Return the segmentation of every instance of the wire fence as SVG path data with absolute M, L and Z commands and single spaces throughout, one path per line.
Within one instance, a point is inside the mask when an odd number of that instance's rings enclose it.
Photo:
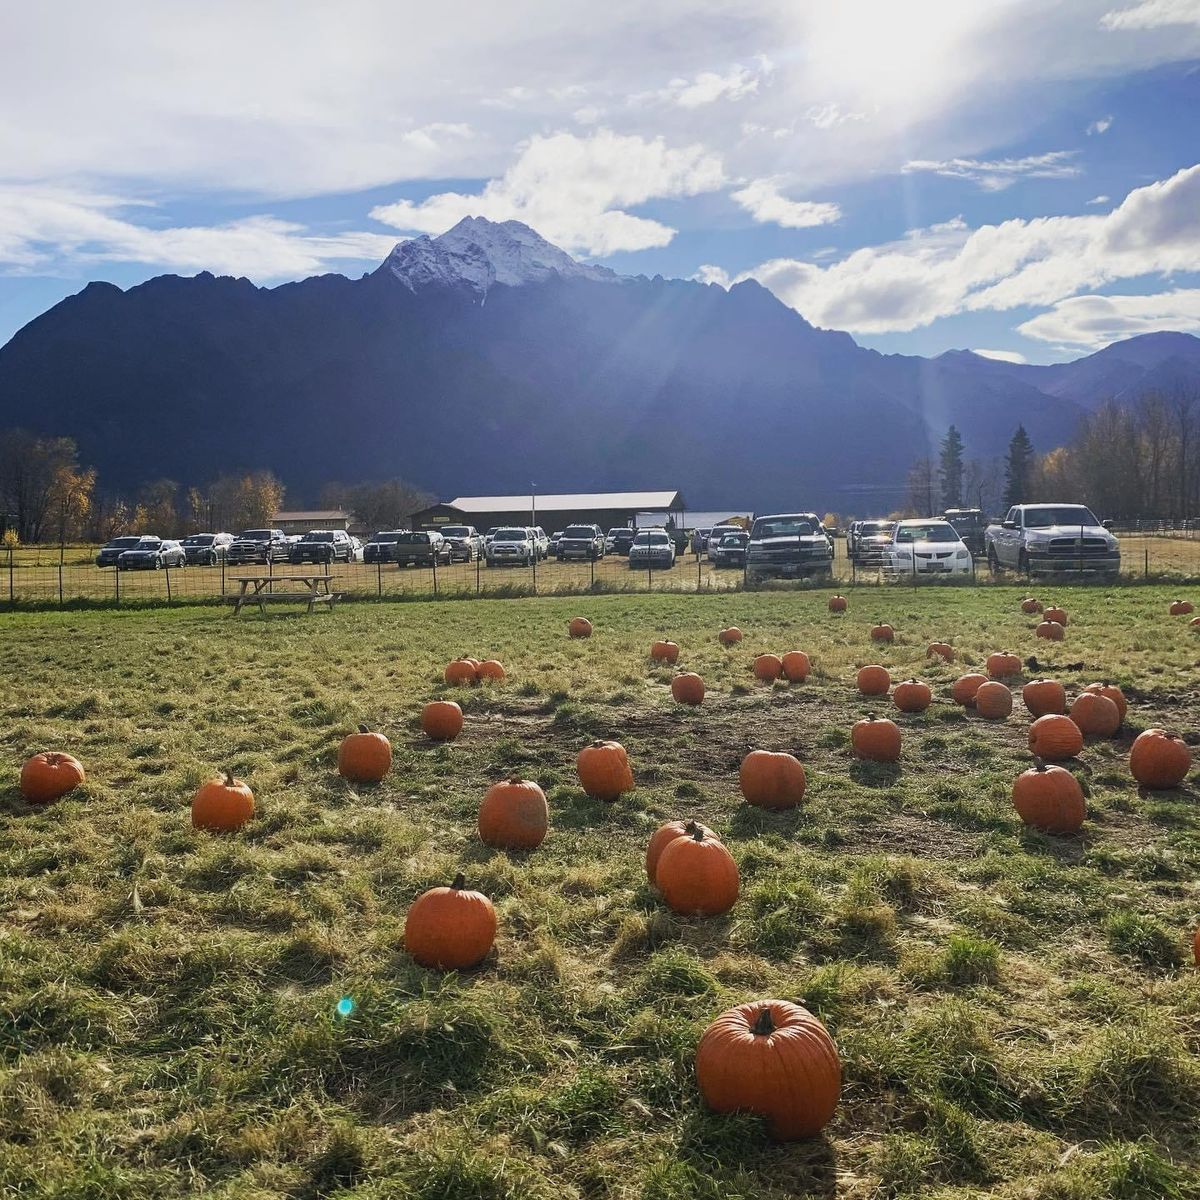
M 547 595 L 618 591 L 700 593 L 794 586 L 860 587 L 959 583 L 970 587 L 1017 581 L 1023 577 L 1013 572 L 992 573 L 983 559 L 973 560 L 971 574 L 955 578 L 885 575 L 879 568 L 857 565 L 848 558 L 844 539 L 836 539 L 831 578 L 792 582 L 747 580 L 742 567 L 717 567 L 702 554 L 685 553 L 669 568 L 632 568 L 626 558 L 612 554 L 593 562 L 560 562 L 550 558 L 527 567 L 489 566 L 482 560 L 429 567 L 399 567 L 393 564 L 338 563 L 329 568 L 308 566 L 299 569 L 284 563 L 205 566 L 121 571 L 94 565 L 95 547 L 25 547 L 0 551 L 0 604 L 12 607 L 100 606 L 217 603 L 232 601 L 242 589 L 242 577 L 268 576 L 265 592 L 295 592 L 295 584 L 274 576 L 329 571 L 331 590 L 342 600 L 392 600 L 440 597 Z M 1200 530 L 1127 533 L 1121 536 L 1121 582 L 1159 581 L 1200 582 Z M 1073 581 L 1082 577 L 1063 574 Z

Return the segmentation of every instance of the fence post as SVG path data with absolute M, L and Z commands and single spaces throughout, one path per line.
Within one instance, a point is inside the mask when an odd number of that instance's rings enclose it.
M 382 597 L 382 560 L 377 558 L 376 567 L 377 565 L 377 596 L 380 600 Z
M 59 600 L 60 608 L 64 603 L 63 570 L 63 563 L 60 555 L 58 566 L 58 586 Z
M 1149 569 L 1149 554 L 1148 543 L 1144 547 L 1144 576 L 1148 579 Z
M 14 548 L 10 545 L 8 555 L 9 598 L 10 604 L 15 604 L 14 577 L 14 565 L 13 561 L 14 553 Z
M 532 549 L 531 569 L 532 577 L 532 589 L 534 594 L 537 595 L 537 577 L 538 545 L 535 539 Z
M 595 566 L 596 560 L 594 555 L 589 557 L 590 579 L 590 589 L 594 591 L 595 579 Z
M 477 596 L 480 592 L 481 582 L 480 578 L 481 568 L 481 562 L 483 555 L 483 551 L 477 554 L 475 561 L 476 571 L 476 590 Z
M 701 561 L 699 551 L 697 551 L 696 554 L 697 578 L 697 592 L 699 593 L 701 589 L 701 581 L 702 577 L 701 572 Z
M 167 601 L 169 606 L 172 602 L 171 573 L 171 568 L 164 564 L 165 579 L 166 583 Z
M 226 554 L 220 558 L 221 572 L 221 594 L 223 599 L 226 593 L 226 575 L 227 549 Z
M 119 607 L 120 601 L 120 572 L 118 567 L 114 563 L 114 574 L 116 594 L 116 603 Z
M 434 597 L 437 597 L 439 593 L 437 563 L 437 554 L 435 549 L 432 555 L 432 570 L 433 592 Z

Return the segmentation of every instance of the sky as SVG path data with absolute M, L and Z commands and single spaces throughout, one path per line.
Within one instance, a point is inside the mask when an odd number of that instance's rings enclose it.
M 1200 0 L 729 0 L 722 4 L 689 0 L 511 0 L 503 5 L 403 0 L 213 0 L 186 6 L 151 0 L 41 0 L 0 7 L 0 342 L 93 278 L 127 287 L 158 274 L 233 273 L 267 287 L 331 270 L 354 276 L 374 269 L 398 240 L 441 233 L 465 215 L 522 220 L 577 257 L 626 273 L 688 278 L 724 285 L 754 277 L 817 326 L 842 329 L 881 351 L 931 355 L 958 348 L 1033 363 L 1077 358 L 1125 336 L 1167 328 L 1200 334 Z

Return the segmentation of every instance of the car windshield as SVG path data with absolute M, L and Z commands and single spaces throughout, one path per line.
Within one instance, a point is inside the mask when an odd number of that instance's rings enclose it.
M 334 534 L 330 531 L 311 531 L 303 536 L 302 541 L 308 543 L 327 543 L 334 541 Z
M 108 544 L 110 548 L 128 548 L 138 545 L 141 539 L 133 536 L 127 536 L 114 539 Z
M 142 537 L 137 541 L 136 548 L 141 549 L 151 549 L 156 548 L 162 544 L 160 539 L 156 537 Z
M 1078 526 L 1085 525 L 1098 526 L 1099 522 L 1088 507 L 1080 505 L 1068 505 L 1043 508 L 1031 508 L 1025 510 L 1025 524 L 1027 528 L 1044 528 L 1057 525 Z
M 215 539 L 213 535 L 191 535 L 183 540 L 183 546 L 202 546 L 211 545 Z
M 727 534 L 721 540 L 720 547 L 739 547 L 744 545 L 748 539 L 746 533 L 740 534 Z
M 657 531 L 648 531 L 636 534 L 633 545 L 637 546 L 658 545 L 667 544 L 669 539 L 665 532 Z
M 618 528 L 613 528 L 608 531 L 608 536 L 613 538 L 623 536 L 630 531 L 623 527 L 616 527 Z
M 941 543 L 948 542 L 956 542 L 960 540 L 956 531 L 946 521 L 927 524 L 915 525 L 902 525 L 897 527 L 895 538 L 896 543 L 929 542 Z
M 395 542 L 412 544 L 419 543 L 427 543 L 430 539 L 430 535 L 424 532 L 419 532 L 406 531 L 397 533 L 394 537 Z
M 271 530 L 249 530 L 240 534 L 239 538 L 243 540 L 254 541 L 261 541 L 270 540 L 271 534 Z
M 799 537 L 813 534 L 814 528 L 811 519 L 798 516 L 781 516 L 769 518 L 760 518 L 755 521 L 750 535 L 753 540 L 783 536 Z
M 528 540 L 529 535 L 527 529 L 516 527 L 498 529 L 493 538 L 494 541 L 523 541 Z
M 595 536 L 595 532 L 591 527 L 585 526 L 570 526 L 563 532 L 563 537 L 570 538 L 590 539 Z
M 860 534 L 868 536 L 889 533 L 891 528 L 891 524 L 885 521 L 870 521 L 868 522 L 863 522 L 860 527 Z
M 376 544 L 391 544 L 397 542 L 401 535 L 396 532 L 379 532 L 370 540 Z
M 465 526 L 447 526 L 441 528 L 440 532 L 447 537 L 465 537 L 470 536 L 471 530 Z

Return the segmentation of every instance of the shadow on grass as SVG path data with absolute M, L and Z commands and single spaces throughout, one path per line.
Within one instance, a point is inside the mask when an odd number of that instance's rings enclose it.
M 851 764 L 849 770 L 850 777 L 857 783 L 867 787 L 878 788 L 889 788 L 895 785 L 902 773 L 901 763 L 886 763 L 855 759 Z

